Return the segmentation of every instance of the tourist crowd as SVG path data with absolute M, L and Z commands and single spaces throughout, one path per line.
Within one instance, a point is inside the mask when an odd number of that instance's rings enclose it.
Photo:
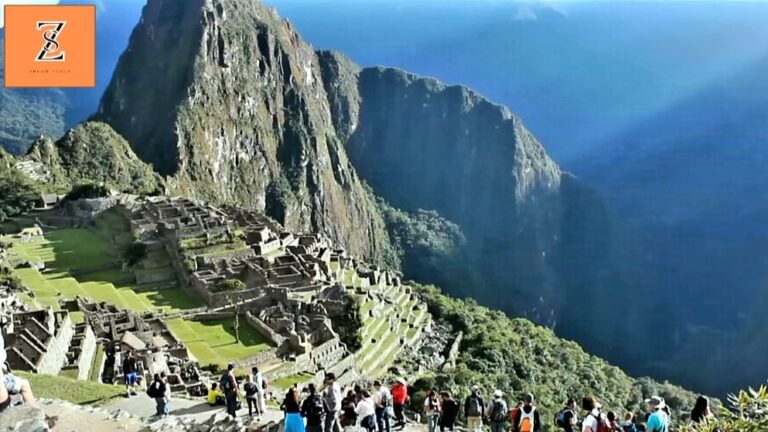
M 487 401 L 478 386 L 473 386 L 470 395 L 460 404 L 450 392 L 439 392 L 434 389 L 426 393 L 421 411 L 406 419 L 406 407 L 411 403 L 406 380 L 399 378 L 393 382 L 391 388 L 384 382 L 376 380 L 370 388 L 357 385 L 343 390 L 333 374 L 326 374 L 322 389 L 311 383 L 301 390 L 296 383 L 287 391 L 280 406 L 285 418 L 285 432 L 339 432 L 348 426 L 359 426 L 370 432 L 388 432 L 403 428 L 409 421 L 426 422 L 429 432 L 455 431 L 461 414 L 463 414 L 462 429 L 477 432 L 489 429 L 493 432 L 537 432 L 542 430 L 543 421 L 551 421 L 557 429 L 569 432 L 669 432 L 672 425 L 672 413 L 666 401 L 661 396 L 653 396 L 646 400 L 647 412 L 642 415 L 630 412 L 620 413 L 605 410 L 594 396 L 584 396 L 579 403 L 573 398 L 566 400 L 562 408 L 548 420 L 536 406 L 534 395 L 529 393 L 509 405 L 502 390 L 495 390 Z M 219 383 L 212 384 L 208 397 L 209 404 L 225 404 L 228 412 L 234 419 L 240 406 L 238 384 L 233 372 L 234 368 L 231 364 Z M 260 417 L 265 411 L 267 382 L 255 367 L 246 379 L 243 388 L 248 405 L 248 415 Z M 702 396 L 697 401 L 691 415 L 691 422 L 700 423 L 713 418 L 708 399 Z

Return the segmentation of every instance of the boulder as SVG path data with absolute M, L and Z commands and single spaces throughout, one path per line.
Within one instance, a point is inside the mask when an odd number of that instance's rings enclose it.
M 8 408 L 0 414 L 0 432 L 45 432 L 50 430 L 47 425 L 45 415 L 41 408 L 34 406 L 24 405 L 13 406 Z

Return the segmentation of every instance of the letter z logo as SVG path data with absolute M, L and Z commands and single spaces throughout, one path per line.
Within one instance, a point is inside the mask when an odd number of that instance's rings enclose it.
M 37 21 L 36 26 L 37 30 L 42 32 L 44 43 L 35 60 L 38 62 L 61 62 L 65 61 L 65 51 L 61 47 L 58 41 L 59 36 L 66 25 L 66 21 Z

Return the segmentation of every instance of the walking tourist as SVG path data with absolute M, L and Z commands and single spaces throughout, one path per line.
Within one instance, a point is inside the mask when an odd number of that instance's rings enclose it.
M 454 400 L 449 392 L 444 392 L 441 394 L 442 400 L 441 404 L 442 412 L 438 424 L 441 432 L 448 431 L 453 431 L 455 428 L 456 419 L 458 415 L 459 409 L 458 403 Z
M 398 378 L 391 390 L 393 404 L 393 408 L 396 421 L 395 426 L 401 428 L 405 426 L 404 408 L 409 399 L 408 392 L 408 388 L 406 382 L 403 378 Z
M 336 381 L 335 373 L 327 373 L 324 381 L 326 386 L 323 397 L 328 410 L 327 414 L 325 418 L 324 432 L 340 432 L 341 428 L 339 424 L 338 419 L 341 409 L 342 394 L 340 385 Z
M 471 432 L 481 432 L 483 425 L 483 419 L 486 408 L 485 402 L 480 394 L 479 386 L 473 385 L 471 390 L 471 394 L 466 398 L 464 406 L 464 413 L 467 424 L 467 429 Z
M 506 401 L 503 398 L 503 392 L 497 388 L 494 393 L 494 400 L 489 405 L 487 409 L 487 416 L 489 420 L 492 432 L 506 432 L 506 427 L 508 408 Z
M 285 423 L 284 432 L 305 432 L 304 422 L 301 415 L 301 404 L 300 395 L 298 389 L 293 386 L 287 393 L 285 398 L 281 406 L 285 414 Z

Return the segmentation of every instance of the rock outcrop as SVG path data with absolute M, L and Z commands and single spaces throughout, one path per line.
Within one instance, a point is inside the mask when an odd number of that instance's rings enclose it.
M 17 167 L 34 179 L 47 183 L 64 187 L 80 183 L 103 183 L 122 191 L 140 194 L 147 194 L 163 191 L 163 181 L 158 174 L 153 171 L 152 167 L 139 159 L 125 140 L 108 125 L 97 122 L 86 122 L 67 132 L 62 138 L 55 142 L 47 137 L 40 137 L 34 142 L 27 155 L 17 163 Z

